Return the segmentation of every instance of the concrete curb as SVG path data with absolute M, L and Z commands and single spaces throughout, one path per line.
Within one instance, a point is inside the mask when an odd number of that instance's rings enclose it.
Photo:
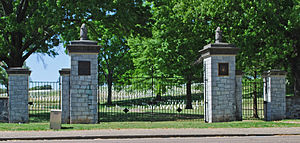
M 139 138 L 179 138 L 198 137 L 234 137 L 241 136 L 239 137 L 248 136 L 287 136 L 287 135 L 291 136 L 300 135 L 300 134 L 188 134 L 190 135 L 187 134 L 183 135 L 130 135 L 106 136 L 63 136 L 57 137 L 53 136 L 49 137 L 18 137 L 0 138 L 0 141 L 19 140 L 62 140 L 81 139 L 120 139 Z

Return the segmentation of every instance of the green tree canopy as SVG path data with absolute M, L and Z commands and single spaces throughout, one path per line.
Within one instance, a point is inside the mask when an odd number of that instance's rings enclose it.
M 247 74 L 255 77 L 255 75 L 260 75 L 265 71 L 271 69 L 281 69 L 289 72 L 289 82 L 295 82 L 295 94 L 298 94 L 300 89 L 300 68 L 299 64 L 300 58 L 299 54 L 300 36 L 299 37 L 300 29 L 300 4 L 299 0 L 286 0 L 278 1 L 274 0 L 268 1 L 233 1 L 229 0 L 223 1 L 215 1 L 207 0 L 202 2 L 203 10 L 203 14 L 207 15 L 207 21 L 210 21 L 213 27 L 221 26 L 223 30 L 224 36 L 226 41 L 234 44 L 241 49 L 237 57 L 237 68 L 243 70 Z
M 208 32 L 204 32 L 208 24 L 198 24 L 202 22 L 198 20 L 199 13 L 193 10 L 196 4 L 189 1 L 182 1 L 178 0 L 172 1 L 164 0 L 162 1 L 154 1 L 152 8 L 152 23 L 150 23 L 151 27 L 152 35 L 147 37 L 143 36 L 133 37 L 129 39 L 130 51 L 132 55 L 134 64 L 136 68 L 135 74 L 140 75 L 151 75 L 153 66 L 155 76 L 180 77 L 186 79 L 182 82 L 187 83 L 187 104 L 186 108 L 191 108 L 191 84 L 194 79 L 202 76 L 201 68 L 201 64 L 195 65 L 194 63 L 197 59 L 199 50 L 207 43 L 206 39 Z M 162 79 L 157 82 L 161 85 L 164 81 Z M 157 90 L 161 90 L 160 85 L 159 85 Z
M 52 47 L 58 45 L 59 41 L 59 34 L 57 30 L 60 26 L 64 15 L 64 11 L 59 3 L 55 0 L 40 0 L 36 1 L 22 0 L 1 0 L 0 3 L 0 55 L 0 61 L 5 62 L 8 67 L 22 67 L 24 62 L 31 54 L 36 52 L 45 53 L 51 56 L 56 55 L 56 53 Z
M 152 22 L 148 24 L 151 26 L 152 35 L 148 36 L 132 36 L 129 40 L 130 50 L 136 70 L 136 74 L 151 74 L 151 65 L 153 65 L 157 75 L 167 75 L 180 76 L 188 79 L 192 76 L 201 75 L 201 65 L 195 65 L 191 64 L 199 57 L 198 52 L 205 45 L 213 42 L 215 29 L 220 26 L 223 32 L 224 42 L 232 43 L 241 49 L 237 57 L 237 69 L 243 70 L 248 75 L 255 77 L 262 74 L 263 71 L 274 68 L 288 70 L 292 74 L 297 81 L 300 66 L 293 66 L 293 63 L 299 61 L 299 20 L 300 16 L 298 0 L 269 1 L 233 1 L 229 0 L 221 1 L 206 0 L 202 1 L 195 1 L 175 0 L 173 1 L 163 0 L 152 2 Z
M 145 3 L 141 0 L 118 0 L 114 1 L 108 0 L 101 1 L 93 0 L 95 1 L 83 2 L 79 2 L 73 5 L 68 5 L 70 10 L 68 15 L 75 15 L 72 17 L 66 17 L 63 27 L 74 30 L 64 31 L 61 33 L 66 45 L 69 41 L 79 39 L 79 28 L 82 23 L 86 23 L 89 30 L 88 37 L 92 40 L 98 41 L 101 46 L 99 57 L 99 83 L 108 85 L 108 103 L 111 104 L 112 85 L 117 84 L 122 75 L 131 71 L 133 67 L 129 52 L 129 48 L 127 45 L 127 37 L 130 35 L 134 35 L 138 34 L 146 35 L 149 33 L 145 26 L 149 19 L 150 13 L 150 6 Z M 64 1 L 63 5 L 67 5 L 67 1 Z M 77 7 L 80 9 L 73 9 Z

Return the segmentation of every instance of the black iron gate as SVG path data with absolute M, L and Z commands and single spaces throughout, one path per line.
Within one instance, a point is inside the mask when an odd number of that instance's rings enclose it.
M 243 79 L 242 84 L 243 84 L 242 105 L 243 119 L 264 119 L 264 83 L 262 79 Z
M 191 102 L 187 102 L 186 88 L 186 84 L 182 78 L 153 77 L 126 77 L 119 81 L 119 83 L 112 86 L 111 96 L 108 96 L 108 86 L 104 84 L 104 85 L 99 86 L 98 99 L 99 121 L 102 122 L 125 121 L 170 121 L 177 120 L 196 119 L 203 120 L 203 112 L 204 108 L 203 95 L 203 83 L 199 83 L 193 82 L 191 86 L 191 90 L 192 92 L 191 96 L 192 98 Z M 187 104 L 192 104 L 192 109 L 186 109 Z M 111 103 L 108 103 L 108 97 L 111 97 Z
M 207 88 L 207 80 L 208 82 L 206 71 L 206 64 L 204 63 L 203 69 L 204 77 L 203 75 L 204 81 L 204 105 L 205 103 L 204 110 L 204 118 L 205 122 L 208 122 L 209 118 L 208 114 L 208 110 L 206 110 L 208 107 L 208 97 L 207 93 L 208 95 Z
M 30 81 L 29 84 L 29 93 L 28 102 L 29 100 L 28 106 L 30 121 L 31 122 L 48 122 L 50 119 L 50 113 L 51 109 L 61 109 L 61 96 L 60 91 L 61 93 L 60 86 L 60 80 L 52 82 L 42 81 Z

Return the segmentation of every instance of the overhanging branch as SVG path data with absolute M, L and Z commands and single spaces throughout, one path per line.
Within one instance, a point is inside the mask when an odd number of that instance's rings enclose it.
M 35 47 L 28 51 L 29 52 L 25 54 L 22 58 L 23 62 L 24 61 L 33 53 L 39 48 L 39 46 L 35 46 Z M 46 36 L 41 40 L 40 39 L 40 43 L 42 41 L 48 40 L 47 39 L 50 37 Z
M 19 4 L 19 8 L 21 6 L 20 10 L 17 16 L 17 22 L 19 23 L 25 19 L 25 15 L 28 7 L 28 0 L 22 0 L 20 6 Z
M 8 1 L 8 2 L 7 4 L 6 0 L 1 0 L 2 5 L 5 12 L 5 16 L 6 14 L 7 16 L 11 14 L 13 12 L 13 8 L 12 1 Z
M 17 16 L 18 18 L 16 19 L 19 19 L 19 16 L 22 10 L 25 0 L 21 0 L 19 6 L 18 4 L 17 12 Z
M 40 35 L 39 36 L 38 31 L 34 31 L 32 37 L 33 38 L 28 39 L 30 40 L 25 41 L 25 43 L 21 49 L 22 52 L 26 50 L 29 46 L 33 44 Z M 52 25 L 48 25 L 44 28 L 42 29 L 46 30 L 44 31 L 49 30 L 49 27 Z M 52 36 L 53 35 L 45 35 L 47 36 L 43 39 L 47 38 L 46 39 Z

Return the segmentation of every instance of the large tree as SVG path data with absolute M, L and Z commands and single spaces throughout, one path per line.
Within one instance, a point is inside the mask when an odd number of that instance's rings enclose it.
M 268 1 L 233 1 L 229 0 L 223 1 L 215 1 L 207 0 L 202 2 L 203 11 L 207 16 L 206 20 L 210 22 L 213 27 L 220 26 L 223 28 L 225 38 L 228 42 L 233 43 L 241 49 L 237 59 L 237 64 L 238 68 L 244 71 L 249 75 L 251 75 L 255 78 L 263 73 L 263 71 L 276 68 L 288 71 L 293 77 L 295 82 L 295 95 L 297 95 L 299 89 L 300 91 L 299 82 L 299 52 L 300 12 L 300 4 L 299 0 L 286 0 L 278 1 L 274 0 Z
M 73 7 L 79 7 L 79 9 L 69 8 L 70 10 L 68 15 L 75 15 L 72 17 L 65 17 L 64 27 L 70 29 L 78 29 L 76 30 L 64 31 L 62 35 L 66 45 L 71 40 L 78 39 L 79 35 L 79 28 L 82 23 L 86 23 L 89 30 L 89 38 L 98 42 L 101 46 L 99 54 L 99 84 L 106 84 L 108 87 L 107 103 L 112 104 L 112 88 L 113 84 L 118 84 L 118 80 L 122 77 L 123 74 L 128 73 L 133 67 L 131 59 L 128 53 L 129 48 L 127 45 L 127 37 L 130 35 L 134 35 L 139 34 L 146 35 L 149 33 L 145 26 L 149 19 L 150 13 L 150 6 L 145 3 L 141 0 L 130 0 L 114 1 L 108 0 L 100 1 L 94 0 L 89 2 L 80 2 L 73 5 L 67 5 L 66 0 L 62 5 Z
M 174 74 L 182 76 L 188 79 L 189 75 L 193 75 L 198 68 L 193 67 L 190 63 L 197 58 L 197 51 L 201 49 L 206 44 L 214 42 L 213 37 L 214 31 L 219 25 L 223 32 L 225 42 L 232 43 L 241 49 L 237 57 L 237 68 L 244 71 L 249 75 L 255 78 L 260 77 L 263 71 L 276 68 L 287 70 L 293 76 L 295 83 L 295 96 L 298 92 L 299 73 L 299 24 L 300 19 L 299 12 L 299 0 L 267 1 L 233 1 L 229 0 L 221 1 L 206 0 L 202 1 L 191 1 L 177 0 L 173 1 L 161 0 L 154 2 L 152 8 L 154 21 L 151 25 L 152 37 L 135 37 L 131 39 L 132 50 L 135 56 L 134 63 L 138 68 L 147 69 L 147 64 L 153 64 L 161 73 L 168 74 Z
M 186 93 L 187 95 L 186 109 L 192 109 L 191 86 L 192 82 L 195 77 L 201 77 L 201 65 L 193 65 L 194 61 L 197 60 L 198 52 L 207 42 L 205 38 L 212 34 L 204 31 L 208 26 L 204 24 L 198 24 L 202 22 L 198 20 L 199 12 L 195 11 L 196 4 L 189 1 L 177 0 L 171 1 L 164 0 L 160 1 L 155 1 L 152 6 L 153 22 L 151 23 L 152 37 L 132 37 L 129 42 L 130 45 L 134 63 L 138 73 L 146 73 L 151 74 L 151 67 L 153 66 L 156 75 L 161 76 L 161 75 L 174 77 L 178 76 L 183 77 L 187 87 Z
M 222 26 L 223 31 L 226 42 L 233 43 L 238 47 L 241 48 L 237 58 L 237 68 L 242 70 L 255 79 L 262 76 L 263 71 L 271 69 L 280 69 L 288 71 L 290 76 L 291 74 L 294 80 L 287 80 L 290 82 L 294 82 L 295 88 L 295 95 L 298 95 L 299 67 L 299 43 L 300 15 L 299 2 L 298 0 L 268 1 L 233 1 L 229 0 L 225 1 L 215 1 L 207 0 L 200 3 L 202 4 L 201 13 L 204 17 L 211 27 Z M 255 88 L 253 95 L 253 105 L 254 109 L 253 116 L 258 118 L 257 109 L 257 93 Z M 254 86 L 257 87 L 256 83 Z
M 64 13 L 63 9 L 56 0 L 40 0 L 36 1 L 24 0 L 0 0 L 0 5 L 0 61 L 4 62 L 7 67 L 4 68 L 17 67 L 22 67 L 24 62 L 31 54 L 36 52 L 45 53 L 51 56 L 56 55 L 56 53 L 52 47 L 58 45 L 59 41 L 58 39 L 59 37 L 57 30 L 60 26 L 63 19 Z
M 126 39 L 123 37 L 118 36 L 120 35 L 116 35 L 107 31 L 106 32 L 102 31 L 102 36 L 101 41 L 100 41 L 102 46 L 100 50 L 99 55 L 98 61 L 99 61 L 98 65 L 99 83 L 102 84 L 106 84 L 108 88 L 107 87 L 108 92 L 107 97 L 107 104 L 112 104 L 112 92 L 113 84 L 117 85 L 124 74 L 125 75 L 129 71 L 133 69 L 132 61 L 131 60 L 129 52 L 128 54 L 129 48 L 126 44 Z
M 294 84 L 294 94 L 299 96 L 299 76 L 300 71 L 299 68 L 299 47 L 300 17 L 299 0 L 265 1 L 230 1 L 230 0 L 222 2 L 216 0 L 212 6 L 211 1 L 203 1 L 203 6 L 208 17 L 208 21 L 211 21 L 211 24 L 217 26 L 219 25 L 223 27 L 225 35 L 227 41 L 233 43 L 241 49 L 237 59 L 237 68 L 245 71 L 248 76 L 252 76 L 255 80 L 262 75 L 263 72 L 270 69 L 281 69 L 289 72 L 288 77 L 288 83 Z M 253 117 L 258 117 L 257 106 L 257 88 L 258 86 L 255 81 L 253 95 Z
M 134 1 L 131 0 L 127 1 L 117 1 L 112 4 L 112 9 L 116 10 L 110 10 L 109 9 L 110 13 L 105 15 L 100 22 L 100 19 L 96 20 L 92 22 L 94 29 L 94 38 L 97 38 L 100 43 L 102 47 L 99 54 L 99 77 L 104 79 L 108 87 L 107 103 L 112 105 L 112 86 L 119 84 L 120 80 L 123 80 L 121 76 L 129 74 L 131 70 L 133 70 L 133 66 L 131 57 L 128 51 L 130 49 L 127 45 L 127 37 L 130 35 L 134 35 L 138 34 L 147 35 L 149 31 L 144 27 L 149 20 L 150 12 L 149 14 L 150 7 L 142 1 Z M 96 33 L 101 33 L 100 35 Z

